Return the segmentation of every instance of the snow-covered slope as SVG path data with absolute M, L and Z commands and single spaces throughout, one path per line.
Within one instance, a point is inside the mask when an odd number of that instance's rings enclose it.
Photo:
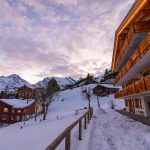
M 46 78 L 45 78 L 41 81 L 38 82 L 34 85 L 37 87 L 46 87 L 47 86 L 49 81 L 53 78 L 55 79 L 60 88 L 60 89 L 64 89 L 66 86 L 67 85 L 72 85 L 76 83 L 76 82 L 73 78 L 69 77 L 64 78 L 56 77 L 48 77 Z
M 71 90 L 60 91 L 60 92 L 55 95 L 55 99 L 54 100 L 50 105 L 49 107 L 47 116 L 45 121 L 41 121 L 39 120 L 43 117 L 42 115 L 37 117 L 37 121 L 36 122 L 32 119 L 28 121 L 26 121 L 25 125 L 23 122 L 17 123 L 4 128 L 0 128 L 0 150 L 18 150 L 20 149 L 25 150 L 27 149 L 32 150 L 36 149 L 37 150 L 41 150 L 46 148 L 63 130 L 78 118 L 82 115 L 85 110 L 79 111 L 79 112 L 78 116 L 75 116 L 75 111 L 78 110 L 85 108 L 83 107 L 88 107 L 88 102 L 82 92 L 82 90 L 79 86 L 79 88 L 75 88 Z M 105 108 L 109 108 L 109 105 L 110 101 L 114 100 L 113 95 L 110 95 L 112 96 L 100 98 L 100 103 L 101 107 Z M 97 106 L 97 97 L 93 95 L 92 94 L 91 101 L 91 106 L 95 109 Z M 117 100 L 116 103 L 116 109 L 119 103 L 119 107 L 123 108 L 124 104 L 122 100 Z M 72 134 L 72 138 L 70 139 L 75 140 L 73 139 L 77 137 L 78 126 L 76 131 L 75 129 Z M 87 86 L 91 88 L 91 89 L 95 87 L 96 85 L 97 84 L 92 84 Z M 64 149 L 64 143 L 62 143 L 62 147 L 60 147 L 61 150 Z M 20 129 L 21 125 L 23 127 Z
M 24 85 L 29 86 L 27 87 L 32 87 L 32 85 L 28 82 L 23 79 L 17 75 L 15 74 L 13 74 L 9 76 L 0 76 L 0 91 L 7 89 L 6 88 L 10 91 L 14 91 L 18 88 Z

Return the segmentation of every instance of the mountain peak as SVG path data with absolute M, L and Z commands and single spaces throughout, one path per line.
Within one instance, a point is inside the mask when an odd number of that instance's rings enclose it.
M 13 78 L 22 78 L 20 76 L 16 74 L 13 74 L 6 77 Z

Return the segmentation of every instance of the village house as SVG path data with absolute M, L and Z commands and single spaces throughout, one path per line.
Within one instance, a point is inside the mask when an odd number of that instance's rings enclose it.
M 121 98 L 125 99 L 126 110 L 133 113 L 144 116 L 146 116 L 150 117 L 150 1 L 148 0 L 136 0 L 132 7 L 129 11 L 119 27 L 116 32 L 113 55 L 112 64 L 112 71 L 113 73 L 118 72 L 118 74 L 114 82 L 114 85 L 121 85 L 123 89 L 119 91 L 115 94 L 115 98 Z
M 113 85 L 104 84 L 100 84 L 96 86 L 93 90 L 93 94 L 97 96 L 102 96 L 100 97 L 105 96 L 112 94 L 113 94 L 119 90 L 119 88 L 115 87 L 117 88 L 113 87 Z
M 7 125 L 22 121 L 27 120 L 35 115 L 36 107 L 36 101 L 34 100 L 28 100 L 12 99 L 0 99 L 0 125 Z
M 45 93 L 45 89 L 43 88 L 35 88 L 33 91 L 33 95 L 34 99 L 36 99 L 38 101 L 42 101 L 43 99 L 43 97 Z
M 20 87 L 17 92 L 17 98 L 22 99 L 30 99 L 34 98 L 34 92 L 32 88 L 28 87 L 25 85 L 21 87 Z
M 104 75 L 100 81 L 101 84 L 113 84 L 116 76 L 117 76 L 117 72 L 112 73 L 111 70 L 107 73 L 105 74 Z

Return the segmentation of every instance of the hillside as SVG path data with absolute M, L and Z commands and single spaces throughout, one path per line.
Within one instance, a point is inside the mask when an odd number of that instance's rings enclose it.
M 25 126 L 23 122 L 17 123 L 8 127 L 2 128 L 0 130 L 0 149 L 11 150 L 16 150 L 23 149 L 21 150 L 31 149 L 42 150 L 46 148 L 61 132 L 75 120 L 81 116 L 85 110 L 79 111 L 79 112 L 78 116 L 75 116 L 75 111 L 78 110 L 85 108 L 83 107 L 88 107 L 88 102 L 83 95 L 81 91 L 82 91 L 81 88 L 76 88 L 72 90 L 61 91 L 55 96 L 55 100 L 50 104 L 47 117 L 45 121 L 41 121 L 39 120 L 43 117 L 42 115 L 37 118 L 37 122 L 34 121 L 34 119 L 25 122 Z M 114 100 L 113 95 L 109 96 L 111 97 L 106 97 L 100 98 L 100 101 L 101 107 L 105 108 L 109 108 L 111 99 L 115 101 L 116 104 L 116 108 L 122 108 L 124 107 L 124 103 L 122 100 L 118 101 Z M 92 94 L 91 100 L 91 104 L 94 108 L 95 110 L 97 107 L 97 97 L 93 95 Z M 91 84 L 93 85 L 87 85 L 92 89 L 95 85 L 96 84 Z M 76 137 L 76 129 L 73 133 L 74 137 L 75 139 Z M 22 130 L 20 127 L 23 126 Z M 62 146 L 63 148 L 63 143 Z M 61 145 L 60 148 L 61 150 Z

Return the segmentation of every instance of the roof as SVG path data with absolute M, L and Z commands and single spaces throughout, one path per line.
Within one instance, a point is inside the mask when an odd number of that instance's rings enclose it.
M 14 108 L 21 108 L 19 109 L 27 107 L 34 103 L 36 101 L 32 99 L 23 100 L 21 99 L 0 99 L 0 101 L 8 105 L 13 107 Z
M 104 87 L 109 88 L 121 89 L 123 87 L 119 86 L 115 86 L 114 88 L 113 84 L 99 84 L 99 85 Z

